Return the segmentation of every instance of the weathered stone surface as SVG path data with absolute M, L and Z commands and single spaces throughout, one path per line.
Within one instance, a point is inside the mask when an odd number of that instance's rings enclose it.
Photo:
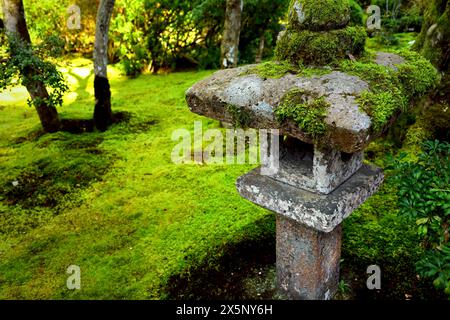
M 257 129 L 280 129 L 281 134 L 291 136 L 308 143 L 313 143 L 313 139 L 302 131 L 295 122 L 289 120 L 281 124 L 275 118 L 274 110 L 281 102 L 286 93 L 293 89 L 300 89 L 312 98 L 323 97 L 330 105 L 325 121 L 328 128 L 327 133 L 321 140 L 314 142 L 348 153 L 353 153 L 361 151 L 369 144 L 372 138 L 370 117 L 359 108 L 356 98 L 360 93 L 369 89 L 369 85 L 358 77 L 336 71 L 323 76 L 303 77 L 292 74 L 288 74 L 278 79 L 269 78 L 265 79 L 260 77 L 256 74 L 246 74 L 256 66 L 252 65 L 239 68 L 219 71 L 210 77 L 196 84 L 186 92 L 186 97 L 190 110 L 195 113 L 221 121 L 233 123 L 233 115 L 227 107 L 231 105 L 248 114 L 248 126 Z
M 239 178 L 236 184 L 238 190 L 241 196 L 256 204 L 311 228 L 323 232 L 331 232 L 336 227 L 366 200 L 378 190 L 384 178 L 384 176 L 381 169 L 372 167 L 364 164 L 357 172 L 330 194 L 326 195 L 322 195 L 303 190 L 275 180 L 267 176 L 261 176 L 258 168 L 248 174 Z
M 277 247 L 276 251 L 277 259 L 277 276 L 278 288 L 291 299 L 314 300 L 328 300 L 332 298 L 337 291 L 339 279 L 339 266 L 341 249 L 342 229 L 342 224 L 329 233 L 324 233 L 311 229 L 285 217 L 277 215 Z
M 379 52 L 376 54 L 375 61 L 376 63 L 390 68 L 394 70 L 398 70 L 396 66 L 404 63 L 405 59 L 402 57 L 395 54 L 389 53 Z
M 336 150 L 320 149 L 316 146 L 309 145 L 302 143 L 296 139 L 290 139 L 283 144 L 279 165 L 279 170 L 270 177 L 278 181 L 283 182 L 292 186 L 317 193 L 329 194 L 361 168 L 363 164 L 363 153 L 359 152 L 354 154 L 344 154 Z

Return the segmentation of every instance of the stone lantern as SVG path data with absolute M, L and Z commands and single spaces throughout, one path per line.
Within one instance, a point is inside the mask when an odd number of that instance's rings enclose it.
M 281 149 L 278 170 L 268 175 L 261 174 L 260 167 L 238 179 L 237 188 L 242 197 L 277 214 L 276 256 L 278 288 L 291 299 L 331 299 L 338 289 L 343 220 L 378 190 L 383 181 L 382 170 L 364 163 L 363 149 L 395 120 L 400 111 L 393 109 L 381 125 L 376 113 L 363 108 L 367 101 L 365 97 L 385 94 L 379 87 L 376 77 L 365 79 L 364 68 L 362 72 L 346 72 L 352 64 L 364 59 L 374 69 L 378 68 L 394 79 L 392 86 L 385 89 L 387 93 L 406 89 L 401 80 L 402 67 L 416 67 L 423 72 L 431 70 L 429 65 L 416 64 L 401 56 L 390 53 L 377 53 L 367 57 L 365 49 L 366 34 L 364 28 L 350 25 L 350 9 L 347 0 L 297 0 L 290 3 L 287 29 L 278 38 L 275 61 L 259 65 L 252 65 L 220 71 L 195 85 L 187 91 L 187 102 L 192 112 L 224 122 L 235 123 L 245 114 L 245 126 L 257 129 L 278 129 Z

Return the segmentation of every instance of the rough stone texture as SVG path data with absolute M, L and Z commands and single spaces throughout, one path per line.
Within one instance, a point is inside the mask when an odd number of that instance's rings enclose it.
M 341 249 L 342 229 L 341 225 L 329 233 L 320 232 L 301 225 L 298 223 L 282 216 L 277 216 L 277 247 L 276 251 L 277 257 L 277 276 L 278 288 L 291 299 L 314 300 L 329 300 L 334 296 L 338 288 L 339 276 L 339 266 Z
M 288 74 L 278 79 L 260 77 L 256 74 L 248 74 L 256 65 L 251 65 L 238 68 L 219 71 L 210 77 L 196 84 L 186 92 L 186 97 L 190 110 L 195 113 L 225 122 L 234 123 L 233 115 L 227 107 L 231 105 L 248 114 L 250 120 L 248 126 L 257 129 L 279 129 L 282 134 L 293 137 L 308 143 L 313 143 L 313 139 L 302 131 L 295 122 L 289 120 L 281 124 L 275 119 L 274 110 L 281 102 L 286 93 L 293 89 L 300 89 L 312 98 L 323 97 L 330 105 L 325 121 L 328 129 L 327 134 L 315 142 L 346 153 L 354 153 L 362 151 L 378 133 L 371 134 L 371 118 L 359 108 L 356 98 L 360 93 L 369 89 L 369 85 L 358 77 L 336 71 L 323 76 L 303 77 L 292 74 Z M 379 60 L 384 64 L 386 60 Z
M 330 194 L 324 195 L 314 193 L 294 187 L 266 176 L 260 174 L 260 169 L 256 169 L 246 175 L 239 178 L 236 184 L 238 190 L 241 196 L 260 206 L 319 231 L 324 232 L 331 232 L 336 227 L 366 200 L 378 190 L 384 178 L 384 176 L 381 169 L 373 167 L 364 164 L 357 172 Z
M 276 180 L 298 188 L 318 193 L 329 194 L 361 168 L 363 161 L 363 153 L 359 152 L 354 154 L 344 154 L 336 150 L 322 149 L 305 144 L 296 139 L 289 139 L 282 148 L 279 165 L 279 170 L 270 177 Z
M 396 66 L 404 63 L 405 59 L 402 57 L 395 54 L 390 53 L 378 52 L 376 55 L 375 61 L 377 64 L 385 66 L 394 70 L 398 70 Z

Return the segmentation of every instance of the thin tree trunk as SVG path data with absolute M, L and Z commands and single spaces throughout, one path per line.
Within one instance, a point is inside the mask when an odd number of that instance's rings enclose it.
M 221 52 L 221 64 L 222 68 L 233 68 L 237 66 L 238 60 L 238 51 L 240 34 L 241 24 L 241 18 L 243 7 L 243 0 L 226 0 L 226 11 L 224 28 L 224 32 L 222 41 Z
M 450 35 L 450 1 L 446 0 L 429 0 L 424 15 L 424 20 L 421 32 L 418 37 L 414 47 L 418 51 L 433 63 L 439 70 L 448 74 L 450 65 L 450 47 L 449 43 Z
M 265 47 L 265 35 L 263 32 L 260 37 L 260 41 L 258 50 L 255 58 L 255 62 L 257 63 L 261 63 L 263 58 L 263 55 Z
M 44 84 L 38 80 L 30 80 L 26 86 L 31 98 L 31 99 L 38 102 L 35 106 L 43 128 L 47 132 L 55 132 L 61 129 L 61 125 L 60 120 L 56 108 L 48 105 L 45 101 L 50 97 Z M 22 0 L 2 0 L 2 4 L 5 28 L 8 33 L 17 35 L 26 43 L 31 46 L 31 41 L 26 22 L 24 8 Z M 22 76 L 28 79 L 33 79 L 37 75 L 39 75 L 39 71 L 32 68 L 26 68 Z M 11 54 L 15 55 L 17 48 L 11 48 Z
M 94 86 L 96 102 L 94 113 L 94 123 L 98 130 L 105 131 L 112 122 L 111 94 L 109 81 L 107 75 L 108 53 L 108 38 L 110 22 L 114 6 L 115 0 L 100 0 L 97 14 L 95 42 L 94 47 L 94 71 L 95 75 Z

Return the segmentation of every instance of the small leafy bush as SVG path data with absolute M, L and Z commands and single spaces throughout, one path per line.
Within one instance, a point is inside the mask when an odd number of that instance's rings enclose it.
M 398 187 L 399 204 L 400 212 L 405 216 L 415 220 L 418 233 L 422 240 L 423 247 L 427 250 L 425 255 L 417 264 L 417 270 L 422 276 L 434 278 L 434 285 L 438 288 L 444 290 L 446 294 L 450 296 L 450 248 L 449 244 L 450 230 L 450 144 L 446 142 L 428 141 L 424 144 L 424 153 L 420 155 L 417 162 L 404 162 L 405 153 L 391 163 L 397 174 L 392 178 Z
M 37 97 L 28 99 L 29 106 L 38 106 L 44 103 L 48 106 L 53 107 L 62 105 L 64 95 L 68 88 L 63 75 L 57 69 L 54 63 L 43 59 L 46 57 L 56 56 L 61 52 L 57 49 L 62 46 L 57 38 L 53 37 L 35 46 L 30 45 L 15 34 L 7 34 L 7 43 L 0 52 L 0 90 L 15 86 L 17 79 L 20 79 L 22 85 L 26 87 L 37 81 L 41 82 L 47 87 L 51 89 L 48 98 L 43 101 Z

